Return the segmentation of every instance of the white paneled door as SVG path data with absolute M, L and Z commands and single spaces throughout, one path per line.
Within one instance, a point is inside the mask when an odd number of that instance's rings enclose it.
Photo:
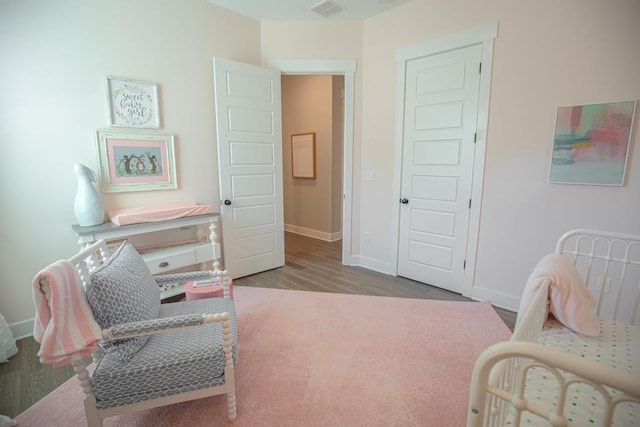
M 214 81 L 222 228 L 224 266 L 233 278 L 245 276 L 284 265 L 284 239 L 282 163 L 281 106 L 280 71 L 214 57 Z
M 481 46 L 477 45 L 408 61 L 406 66 L 404 108 L 401 201 L 398 259 L 398 275 L 456 292 L 462 291 L 468 233 L 477 119 L 480 76 Z

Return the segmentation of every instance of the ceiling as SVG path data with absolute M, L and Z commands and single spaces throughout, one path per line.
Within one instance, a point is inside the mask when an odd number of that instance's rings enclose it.
M 304 21 L 329 21 L 362 20 L 389 10 L 408 2 L 412 0 L 208 0 L 214 4 L 232 10 L 240 14 L 262 21 L 285 21 L 289 20 Z

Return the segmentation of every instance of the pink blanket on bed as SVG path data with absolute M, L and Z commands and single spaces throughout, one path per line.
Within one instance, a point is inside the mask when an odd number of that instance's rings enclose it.
M 599 332 L 599 321 L 590 311 L 596 305 L 596 300 L 587 287 L 573 263 L 570 259 L 562 255 L 550 254 L 541 259 L 529 277 L 523 292 L 518 313 L 522 316 L 529 307 L 536 293 L 546 279 L 550 280 L 549 295 L 549 308 L 552 314 L 564 325 L 579 333 L 590 336 L 597 336 Z

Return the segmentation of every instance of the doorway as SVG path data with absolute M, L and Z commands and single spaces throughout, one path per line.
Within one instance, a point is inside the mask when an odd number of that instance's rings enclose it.
M 343 107 L 344 75 L 282 75 L 281 80 L 282 106 L 284 231 L 331 242 L 342 240 L 342 190 L 343 122 L 344 118 Z
M 319 60 L 302 59 L 298 60 L 273 60 L 269 67 L 280 71 L 282 75 L 339 75 L 344 77 L 343 131 L 342 174 L 342 265 L 354 265 L 351 246 L 352 202 L 353 142 L 354 132 L 354 122 L 355 78 L 356 60 Z
M 399 49 L 397 53 L 398 97 L 398 128 L 395 151 L 395 164 L 392 220 L 395 225 L 393 257 L 396 274 L 472 297 L 476 260 L 488 122 L 488 113 L 492 63 L 493 41 L 497 36 L 498 24 L 496 22 Z
M 351 247 L 352 177 L 355 60 L 297 60 L 275 61 L 268 68 L 232 61 L 222 58 L 214 58 L 214 85 L 221 205 L 223 249 L 226 269 L 230 270 L 233 278 L 246 276 L 284 265 L 284 233 L 282 183 L 283 164 L 281 120 L 281 74 L 317 74 L 340 75 L 344 77 L 343 163 L 342 196 L 342 264 L 353 265 Z

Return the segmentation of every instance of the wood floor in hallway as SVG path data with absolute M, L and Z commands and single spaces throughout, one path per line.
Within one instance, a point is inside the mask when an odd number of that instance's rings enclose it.
M 392 276 L 360 267 L 342 266 L 342 241 L 327 242 L 287 232 L 285 236 L 285 266 L 235 280 L 235 286 L 250 286 L 352 294 L 356 294 L 457 301 L 472 301 L 459 294 L 401 277 Z M 516 314 L 496 307 L 496 310 L 506 324 L 513 330 Z

